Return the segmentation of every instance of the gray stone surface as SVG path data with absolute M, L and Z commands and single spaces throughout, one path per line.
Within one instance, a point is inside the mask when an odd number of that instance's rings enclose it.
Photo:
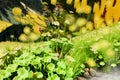
M 120 66 L 117 67 L 113 68 L 112 68 L 110 72 L 106 72 L 98 71 L 98 75 L 96 77 L 92 77 L 92 78 L 86 80 L 120 80 Z

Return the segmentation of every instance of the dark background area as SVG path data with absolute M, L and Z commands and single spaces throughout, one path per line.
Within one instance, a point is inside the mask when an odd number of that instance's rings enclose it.
M 19 7 L 23 10 L 23 14 L 26 14 L 26 9 L 22 6 L 20 2 L 22 2 L 27 6 L 38 13 L 41 13 L 42 9 L 41 0 L 0 0 L 0 20 L 2 20 L 13 23 L 13 25 L 9 27 L 5 30 L 0 33 L 0 41 L 19 41 L 18 38 L 23 31 L 23 30 L 25 26 L 16 21 L 13 17 L 13 16 L 12 12 L 11 12 L 14 7 Z M 14 35 L 14 38 L 9 37 L 12 35 Z
M 24 8 L 21 4 L 20 2 L 23 2 L 24 4 L 38 13 L 41 13 L 42 9 L 41 0 L 0 0 L 0 19 L 3 20 L 11 22 L 15 24 L 17 24 L 17 22 L 15 21 L 11 12 L 12 8 L 16 7 L 20 7 L 23 11 L 23 14 L 26 14 L 26 10 Z

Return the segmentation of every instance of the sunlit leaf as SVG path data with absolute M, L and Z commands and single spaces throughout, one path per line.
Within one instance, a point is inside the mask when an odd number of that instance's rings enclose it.
M 51 63 L 47 65 L 47 69 L 51 71 L 54 71 L 55 67 L 55 64 Z
M 16 71 L 16 70 L 18 66 L 17 64 L 9 64 L 6 70 L 9 72 L 13 72 Z
M 112 67 L 116 67 L 118 65 L 115 64 L 111 64 Z
M 51 62 L 51 58 L 53 57 L 50 56 L 46 56 L 48 57 L 43 57 L 42 61 L 46 62 L 48 62 L 46 63 Z
M 38 78 L 42 78 L 43 76 L 42 72 L 35 72 L 36 77 Z
M 24 79 L 28 77 L 28 71 L 23 67 L 24 68 L 19 68 L 17 72 L 18 72 L 18 76 L 19 75 Z
M 56 67 L 56 72 L 59 74 L 65 75 L 66 74 L 65 70 L 59 67 L 57 69 Z
M 66 69 L 66 67 L 65 63 L 61 61 L 60 63 L 60 61 L 57 63 L 58 67 L 65 69 Z
M 68 68 L 66 71 L 66 75 L 67 77 L 71 77 L 75 74 L 73 72 L 73 68 Z
M 0 77 L 7 78 L 12 74 L 6 70 L 0 70 Z
M 101 61 L 100 64 L 102 66 L 106 65 L 105 64 L 105 62 Z
M 60 80 L 60 77 L 56 74 L 55 74 L 51 76 L 51 80 Z
M 22 80 L 21 76 L 16 76 L 12 79 L 15 80 Z

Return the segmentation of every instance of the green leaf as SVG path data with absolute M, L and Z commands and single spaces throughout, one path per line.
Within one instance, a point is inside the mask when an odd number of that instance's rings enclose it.
M 65 78 L 65 80 L 73 80 L 73 78 Z
M 18 66 L 17 64 L 9 64 L 6 70 L 9 72 L 15 72 Z
M 22 80 L 21 76 L 16 76 L 12 79 L 15 80 Z
M 53 74 L 55 75 L 52 75 L 51 80 L 60 80 L 60 78 L 57 74 Z
M 56 74 L 52 76 L 52 80 L 60 80 L 60 76 L 59 78 L 57 74 Z
M 120 46 L 120 42 L 116 42 L 118 43 L 114 43 L 115 46 Z
M 58 67 L 65 69 L 66 69 L 66 67 L 65 63 L 61 61 L 62 62 L 58 61 L 60 62 L 57 62 Z
M 33 47 L 32 52 L 35 54 L 40 54 L 42 50 L 43 49 L 39 49 L 41 48 L 37 46 L 38 47 Z
M 33 60 L 35 58 L 34 54 L 33 56 L 31 52 L 31 54 L 26 53 L 25 55 L 25 53 L 23 54 L 19 57 L 16 57 L 14 61 L 13 59 L 13 63 L 23 66 L 28 66 L 30 64 L 31 60 Z
M 98 58 L 101 59 L 104 57 L 101 55 L 99 55 Z
M 47 80 L 51 80 L 51 77 L 48 77 Z
M 42 72 L 35 72 L 36 77 L 38 78 L 42 78 L 43 76 Z
M 111 64 L 112 67 L 116 67 L 117 65 L 113 63 L 114 64 Z
M 55 64 L 51 63 L 47 65 L 47 69 L 51 71 L 54 71 L 55 67 Z
M 7 78 L 11 75 L 11 72 L 9 72 L 5 70 L 0 70 L 0 77 Z
M 28 78 L 33 78 L 33 72 L 31 70 L 28 74 Z
M 36 56 L 35 59 L 31 60 L 31 64 L 40 64 L 40 61 L 43 59 L 40 57 Z
M 28 70 L 27 70 L 23 67 L 21 68 L 19 68 L 17 72 L 19 76 L 20 76 L 24 79 L 28 77 L 28 72 L 29 74 Z
M 43 57 L 42 61 L 47 62 L 47 63 L 51 62 L 51 58 L 53 57 L 49 56 L 46 56 L 48 57 Z
M 85 68 L 85 65 L 83 64 L 80 65 L 81 68 Z
M 25 59 L 21 60 L 17 59 L 13 61 L 13 63 L 21 66 L 28 66 L 30 64 L 30 60 L 29 59 Z
M 4 77 L 0 75 L 0 80 L 4 80 Z
M 101 61 L 100 64 L 102 66 L 106 65 L 105 64 L 105 62 Z
M 59 67 L 57 68 L 56 69 L 57 74 L 60 74 L 65 75 L 66 73 L 64 69 L 63 71 L 63 69 Z
M 73 72 L 73 68 L 68 68 L 66 71 L 66 75 L 67 77 L 71 77 L 75 74 Z
M 2 59 L 0 59 L 0 66 L 3 65 L 4 65 L 4 60 Z

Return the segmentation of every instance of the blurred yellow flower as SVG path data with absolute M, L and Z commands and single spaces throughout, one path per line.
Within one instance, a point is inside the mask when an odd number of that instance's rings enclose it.
M 46 27 L 47 25 L 44 21 L 39 19 L 40 18 L 36 18 L 35 20 L 34 18 L 34 22 L 35 26 L 37 23 L 38 25 Z
M 38 14 L 34 13 L 29 11 L 27 15 L 30 15 L 28 16 L 34 19 L 38 18 Z
M 29 23 L 28 20 L 26 20 L 17 16 L 14 16 L 14 19 L 20 22 L 20 23 L 27 24 Z
M 74 24 L 70 26 L 69 27 L 69 31 L 74 32 L 77 28 L 75 24 Z
M 111 48 L 107 50 L 105 54 L 109 57 L 114 57 L 115 55 L 115 50 L 114 52 Z
M 32 41 L 34 41 L 38 39 L 40 37 L 38 35 L 32 32 L 31 32 L 29 36 L 29 39 Z
M 114 23 L 118 22 L 120 19 L 120 11 L 117 9 L 120 9 L 120 5 L 118 5 L 116 4 L 112 9 L 113 12 L 111 13 L 113 13 Z
M 82 34 L 86 33 L 87 31 L 86 27 L 83 27 L 80 29 Z
M 22 9 L 18 7 L 14 7 L 12 10 L 12 13 L 17 16 L 20 16 L 22 13 Z
M 1 32 L 12 25 L 13 24 L 5 21 L 0 20 L 0 32 Z
M 79 5 L 77 5 L 76 9 L 76 13 L 83 13 L 85 8 Z
M 89 22 L 86 23 L 86 29 L 91 30 L 93 30 L 93 23 L 89 21 Z
M 79 27 L 84 26 L 86 24 L 87 20 L 84 18 L 78 18 L 76 22 L 76 25 Z
M 101 16 L 104 12 L 106 4 L 106 0 L 101 0 L 100 11 Z
M 101 25 L 101 27 L 106 27 L 106 23 L 104 22 L 102 22 Z
M 41 15 L 39 15 L 38 18 L 43 21 L 45 21 L 47 18 L 45 16 Z
M 99 2 L 98 2 L 94 4 L 93 11 L 94 13 L 99 12 Z
M 112 25 L 113 23 L 113 18 L 112 14 L 113 16 L 112 12 L 112 8 L 107 8 L 106 11 L 105 17 L 105 21 L 107 25 Z
M 114 0 L 107 0 L 106 3 L 106 8 L 109 8 L 113 6 Z
M 100 28 L 102 23 L 104 23 L 104 19 L 101 17 L 99 13 L 95 13 L 94 16 L 94 25 L 95 29 Z
M 106 40 L 103 40 L 99 42 L 100 49 L 108 49 L 111 45 L 111 43 Z
M 96 65 L 96 63 L 94 59 L 90 58 L 88 58 L 86 63 L 91 67 L 95 67 Z
M 33 32 L 37 34 L 40 34 L 40 30 L 38 30 L 42 28 L 41 27 L 37 25 L 33 26 Z
M 23 30 L 23 31 L 25 34 L 29 34 L 31 31 L 30 27 L 26 26 Z
M 87 0 L 82 0 L 81 2 L 81 6 L 85 7 L 86 5 L 87 7 Z
M 56 5 L 57 4 L 57 0 L 51 0 L 51 2 L 49 2 L 53 5 Z
M 90 46 L 91 48 L 91 52 L 92 50 L 95 54 L 99 52 L 98 51 L 100 48 L 99 43 L 94 43 L 94 44 Z
M 76 9 L 76 13 L 84 13 L 89 14 L 91 12 L 91 8 L 88 4 L 87 6 L 87 0 L 82 0 L 80 3 L 80 0 L 75 0 L 74 3 L 74 8 Z
M 74 0 L 74 8 L 78 8 L 80 5 L 80 0 Z
M 22 34 L 19 36 L 19 40 L 22 41 L 28 41 L 27 35 L 26 34 Z
M 91 11 L 91 7 L 89 6 L 85 6 L 84 9 L 84 13 L 89 14 Z
M 72 4 L 72 1 L 74 0 L 66 0 L 66 4 L 70 4 L 68 5 Z

